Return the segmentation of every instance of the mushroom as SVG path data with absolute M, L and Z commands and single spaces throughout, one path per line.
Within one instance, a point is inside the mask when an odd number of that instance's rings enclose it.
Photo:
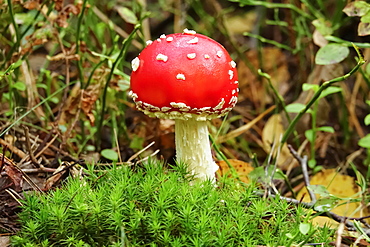
M 143 49 L 139 56 L 132 60 L 131 89 L 129 93 L 139 110 L 151 117 L 155 117 L 175 120 L 175 130 L 176 160 L 187 164 L 189 173 L 198 180 L 203 181 L 208 179 L 215 183 L 215 172 L 219 169 L 212 157 L 208 134 L 207 120 L 223 116 L 231 110 L 236 104 L 239 91 L 236 64 L 222 45 L 209 37 L 199 34 L 192 30 L 185 29 L 183 33 L 178 33 L 167 35 L 162 35 L 156 40 L 147 42 L 147 47 Z

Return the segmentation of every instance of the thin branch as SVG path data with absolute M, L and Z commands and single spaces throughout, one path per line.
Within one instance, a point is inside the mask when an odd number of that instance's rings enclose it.
M 310 186 L 310 180 L 307 167 L 307 156 L 305 155 L 302 157 L 295 151 L 291 145 L 288 145 L 288 148 L 293 156 L 299 163 L 301 165 L 304 182 L 306 186 L 310 197 L 313 204 L 317 201 L 315 193 L 309 189 L 308 190 L 308 186 Z
M 26 145 L 29 155 L 30 158 L 33 164 L 38 168 L 40 168 L 40 165 L 36 159 L 33 153 L 31 146 L 30 140 L 29 131 L 28 127 L 24 126 L 23 126 L 25 137 Z

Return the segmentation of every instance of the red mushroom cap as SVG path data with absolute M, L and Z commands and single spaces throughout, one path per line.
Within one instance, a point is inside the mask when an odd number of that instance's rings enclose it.
M 131 90 L 130 94 L 135 102 L 139 110 L 150 116 L 173 119 L 177 118 L 184 119 L 195 118 L 199 120 L 211 119 L 224 115 L 234 107 L 237 101 L 238 91 L 238 79 L 236 65 L 222 45 L 206 36 L 197 34 L 193 31 L 185 29 L 183 33 L 179 33 L 167 35 L 161 35 L 159 39 L 147 42 L 148 46 L 132 61 Z

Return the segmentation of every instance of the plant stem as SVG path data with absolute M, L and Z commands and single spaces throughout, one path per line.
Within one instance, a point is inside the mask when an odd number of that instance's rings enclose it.
M 286 3 L 275 3 L 264 1 L 256 1 L 244 0 L 246 1 L 241 0 L 243 1 L 238 1 L 243 7 L 243 5 L 258 6 L 263 6 L 267 8 L 273 9 L 280 8 L 286 8 L 296 12 L 297 13 L 302 16 L 311 20 L 315 18 L 304 11 L 300 9 L 296 6 L 292 4 Z M 235 2 L 235 0 L 232 0 L 232 2 Z
M 85 89 L 83 80 L 84 80 L 82 64 L 82 60 L 81 62 L 82 57 L 80 53 L 80 37 L 82 22 L 84 16 L 84 12 L 85 12 L 87 0 L 84 0 L 83 2 L 82 9 L 80 15 L 78 19 L 77 29 L 76 36 L 76 54 L 78 54 L 80 55 L 80 59 L 78 59 L 77 64 L 77 65 L 79 72 L 79 78 L 82 90 L 83 89 Z
M 289 125 L 281 140 L 281 143 L 284 144 L 295 129 L 295 126 L 297 123 L 301 118 L 310 108 L 319 98 L 322 92 L 333 84 L 337 82 L 343 81 L 355 73 L 365 62 L 358 48 L 353 43 L 353 46 L 355 49 L 359 58 L 357 63 L 355 67 L 348 73 L 345 75 L 333 79 L 325 82 L 320 86 L 318 90 L 307 104 L 292 121 Z
M 282 107 L 282 109 L 287 119 L 289 124 L 291 123 L 291 119 L 289 114 L 286 109 L 286 105 L 283 97 L 277 90 L 273 85 L 271 80 L 271 76 L 269 74 L 262 72 L 259 68 L 258 73 L 259 75 L 267 79 L 269 86 L 272 90 L 273 91 L 278 102 Z M 298 132 L 295 129 L 294 131 L 295 141 L 297 146 L 299 146 Z
M 127 38 L 123 41 L 121 50 L 115 61 L 113 62 L 111 70 L 107 77 L 107 79 L 104 88 L 103 94 L 102 105 L 99 122 L 98 123 L 97 130 L 98 136 L 97 141 L 100 142 L 100 137 L 102 129 L 103 124 L 106 105 L 107 89 L 108 91 L 109 84 L 114 72 L 114 71 L 118 64 L 123 58 L 126 55 L 129 45 L 137 31 L 139 30 L 141 25 L 137 24 L 134 29 Z

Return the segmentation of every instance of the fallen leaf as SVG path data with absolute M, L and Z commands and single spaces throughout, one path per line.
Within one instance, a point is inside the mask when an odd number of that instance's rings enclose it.
M 67 5 L 63 7 L 63 9 L 59 12 L 58 16 L 55 20 L 59 27 L 67 28 L 69 25 L 67 21 L 71 14 L 76 15 L 78 15 L 80 12 L 80 8 L 81 8 L 80 4 L 76 5 L 71 4 L 67 4 Z
M 62 176 L 64 175 L 67 170 L 67 166 L 62 163 L 55 171 L 46 181 L 44 185 L 44 190 L 49 190 L 54 186 L 58 184 L 61 180 Z
M 275 157 L 277 156 L 280 143 L 280 139 L 285 132 L 282 121 L 282 118 L 280 114 L 275 114 L 270 117 L 267 121 L 262 132 L 263 148 L 267 154 L 272 153 Z M 298 163 L 292 163 L 293 158 L 288 148 L 286 143 L 284 143 L 278 156 L 277 165 L 281 170 L 287 170 L 292 165 L 296 166 Z M 274 149 L 271 148 L 274 146 Z
M 340 198 L 346 198 L 353 197 L 359 192 L 360 188 L 356 183 L 354 178 L 347 175 L 343 175 L 338 173 L 335 169 L 324 169 L 312 177 L 310 181 L 311 185 L 321 185 L 325 186 L 328 192 L 333 195 Z M 337 204 L 343 203 L 346 204 L 336 207 L 331 211 L 341 216 L 356 217 L 362 217 L 369 214 L 365 208 L 356 212 L 357 208 L 361 207 L 361 203 L 357 202 L 345 203 L 346 200 L 341 200 Z M 319 216 L 313 219 L 313 222 L 321 226 L 328 225 L 336 226 L 340 224 L 326 217 Z M 306 188 L 304 188 L 298 193 L 297 198 L 305 202 L 311 202 Z M 319 200 L 320 195 L 316 193 L 316 196 Z M 358 198 L 358 196 L 354 197 Z
M 29 10 L 38 9 L 39 7 L 40 6 L 38 1 L 31 0 L 29 1 L 24 2 L 23 7 Z
M 100 91 L 101 88 L 99 84 L 95 84 L 88 86 L 86 90 L 82 90 L 82 100 L 81 104 L 82 110 L 90 122 L 90 123 L 93 127 L 95 121 L 95 117 L 93 111 L 95 104 L 99 97 Z
M 248 174 L 255 169 L 249 163 L 235 159 L 228 159 L 229 164 L 234 168 L 241 181 L 245 183 L 249 183 L 249 181 Z M 226 161 L 216 161 L 216 162 L 219 167 L 219 171 L 218 169 L 217 174 L 218 176 L 222 176 L 226 175 L 229 177 L 233 177 L 231 170 Z
M 101 87 L 100 84 L 94 84 L 90 85 L 85 89 L 81 89 L 79 84 L 75 84 L 68 97 L 67 102 L 63 110 L 61 120 L 59 121 L 59 125 L 64 125 L 69 122 L 76 117 L 76 115 L 80 108 L 90 122 L 91 125 L 94 125 L 95 119 L 93 112 L 95 105 L 95 103 L 99 97 Z
M 326 46 L 328 43 L 328 42 L 322 34 L 317 30 L 316 29 L 313 33 L 313 41 L 317 46 L 322 47 Z
M 21 172 L 13 161 L 2 154 L 0 152 L 0 167 L 3 168 L 8 178 L 10 183 L 6 184 L 3 184 L 3 188 L 0 189 L 6 189 L 4 188 L 10 187 L 14 188 L 15 191 L 20 191 L 22 190 L 23 180 L 22 172 Z

